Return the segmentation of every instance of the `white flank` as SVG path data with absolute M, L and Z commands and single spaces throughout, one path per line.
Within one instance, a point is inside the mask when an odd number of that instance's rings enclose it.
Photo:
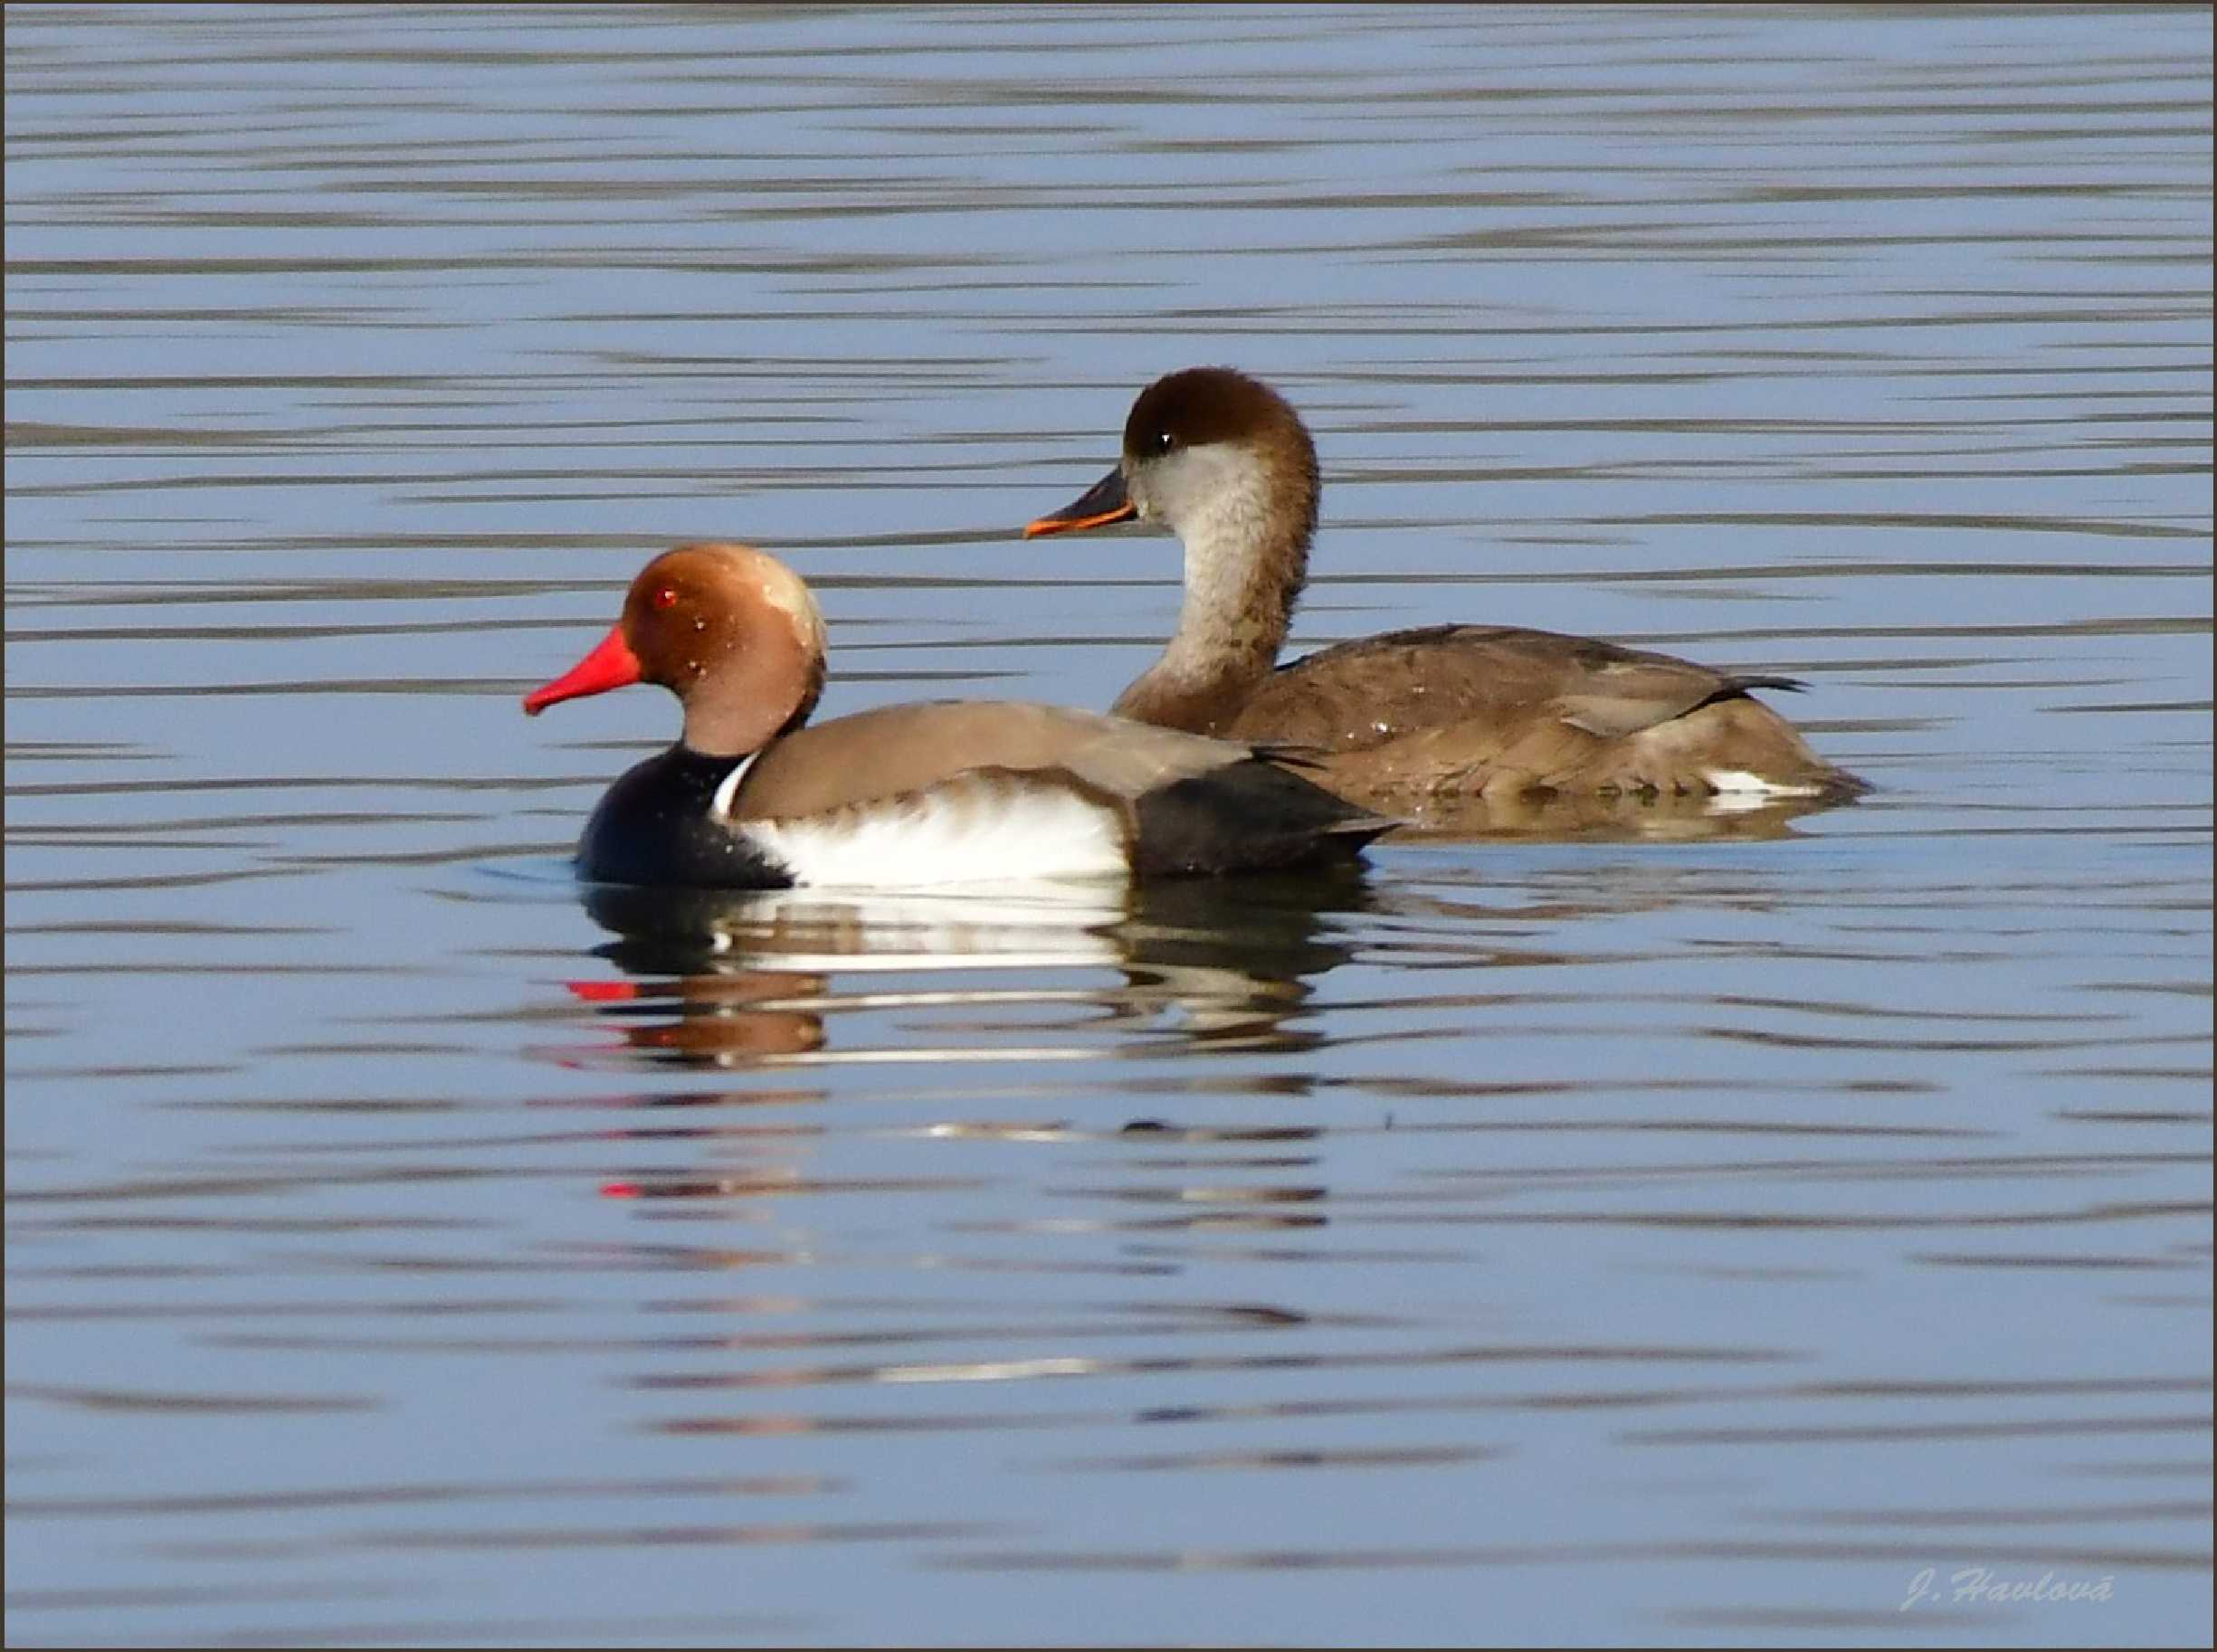
M 1819 794 L 1821 788 L 1815 785 L 1791 785 L 1769 781 L 1751 772 L 1736 770 L 1712 770 L 1705 773 L 1703 779 L 1719 793 L 1738 797 L 1777 798 L 1813 796 Z
M 906 888 L 1069 877 L 1128 876 L 1129 869 L 1121 835 L 1108 810 L 1073 793 L 1039 788 L 1013 790 L 1003 784 L 966 777 L 920 794 L 822 816 L 741 821 L 737 828 L 789 869 L 803 887 Z

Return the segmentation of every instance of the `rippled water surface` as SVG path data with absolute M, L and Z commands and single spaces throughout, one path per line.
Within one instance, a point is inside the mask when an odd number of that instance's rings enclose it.
M 1451 1642 L 2206 1643 L 2210 1591 L 2210 57 L 2205 9 L 672 8 L 10 8 L 7 22 L 7 1627 L 11 1643 Z M 1809 680 L 1791 711 L 1878 793 L 1851 809 L 1696 832 L 1385 842 L 1355 878 L 850 902 L 581 899 L 562 859 L 601 785 L 673 726 L 665 699 L 616 694 L 526 723 L 516 700 L 596 639 L 644 555 L 685 536 L 747 537 L 789 555 L 831 615 L 833 713 L 950 692 L 1106 704 L 1169 630 L 1176 549 L 1146 534 L 1019 540 L 1105 467 L 1133 392 L 1161 371 L 1223 360 L 1270 376 L 1312 421 L 1327 480 L 1301 645 L 1449 617 L 1566 628 Z M 2098 1598 L 1988 1599 L 1963 1569 Z

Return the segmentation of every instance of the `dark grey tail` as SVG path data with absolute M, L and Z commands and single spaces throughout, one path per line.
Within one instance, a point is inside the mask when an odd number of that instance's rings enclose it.
M 1273 763 L 1258 756 L 1178 782 L 1141 797 L 1137 805 L 1136 869 L 1142 876 L 1204 875 L 1285 868 L 1351 858 L 1368 841 L 1400 822 L 1365 811 Z

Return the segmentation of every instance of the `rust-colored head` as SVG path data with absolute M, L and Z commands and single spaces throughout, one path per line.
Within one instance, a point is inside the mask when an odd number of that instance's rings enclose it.
M 533 716 L 550 704 L 642 681 L 666 687 L 678 696 L 685 709 L 684 744 L 709 755 L 745 755 L 804 722 L 820 695 L 825 673 L 825 636 L 820 612 L 802 579 L 775 558 L 747 546 L 709 543 L 680 546 L 655 558 L 632 583 L 620 620 L 604 639 L 571 670 L 524 698 L 524 709 Z

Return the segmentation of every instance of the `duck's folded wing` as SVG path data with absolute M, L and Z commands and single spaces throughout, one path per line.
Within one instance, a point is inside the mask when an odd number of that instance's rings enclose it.
M 1244 745 L 1070 710 L 1009 702 L 946 702 L 865 713 L 796 732 L 763 753 L 731 801 L 731 821 L 790 867 L 799 882 L 925 883 L 1128 870 L 1146 876 L 1262 869 L 1348 856 L 1396 821 L 1349 803 Z
M 1800 687 L 1788 679 L 1726 675 L 1688 660 L 1579 637 L 1516 628 L 1447 625 L 1385 633 L 1336 645 L 1282 668 L 1261 684 L 1230 727 L 1234 736 L 1256 735 L 1337 753 L 1357 751 L 1446 726 L 1491 731 L 1508 744 L 1548 723 L 1560 722 L 1603 738 L 1619 737 L 1680 717 L 1716 699 L 1743 697 L 1754 688 Z
M 761 755 L 730 804 L 733 818 L 784 818 L 814 814 L 925 789 L 975 770 L 1061 771 L 1101 793 L 1133 800 L 1149 789 L 1245 759 L 1250 747 L 1080 711 L 1023 702 L 945 701 L 880 708 L 804 727 L 781 739 Z
M 1803 686 L 1796 679 L 1777 677 L 1727 676 L 1688 662 L 1662 660 L 1616 660 L 1579 673 L 1574 686 L 1550 702 L 1555 716 L 1569 726 L 1603 738 L 1617 738 L 1659 726 L 1719 700 L 1742 698 L 1756 688 L 1799 691 Z

